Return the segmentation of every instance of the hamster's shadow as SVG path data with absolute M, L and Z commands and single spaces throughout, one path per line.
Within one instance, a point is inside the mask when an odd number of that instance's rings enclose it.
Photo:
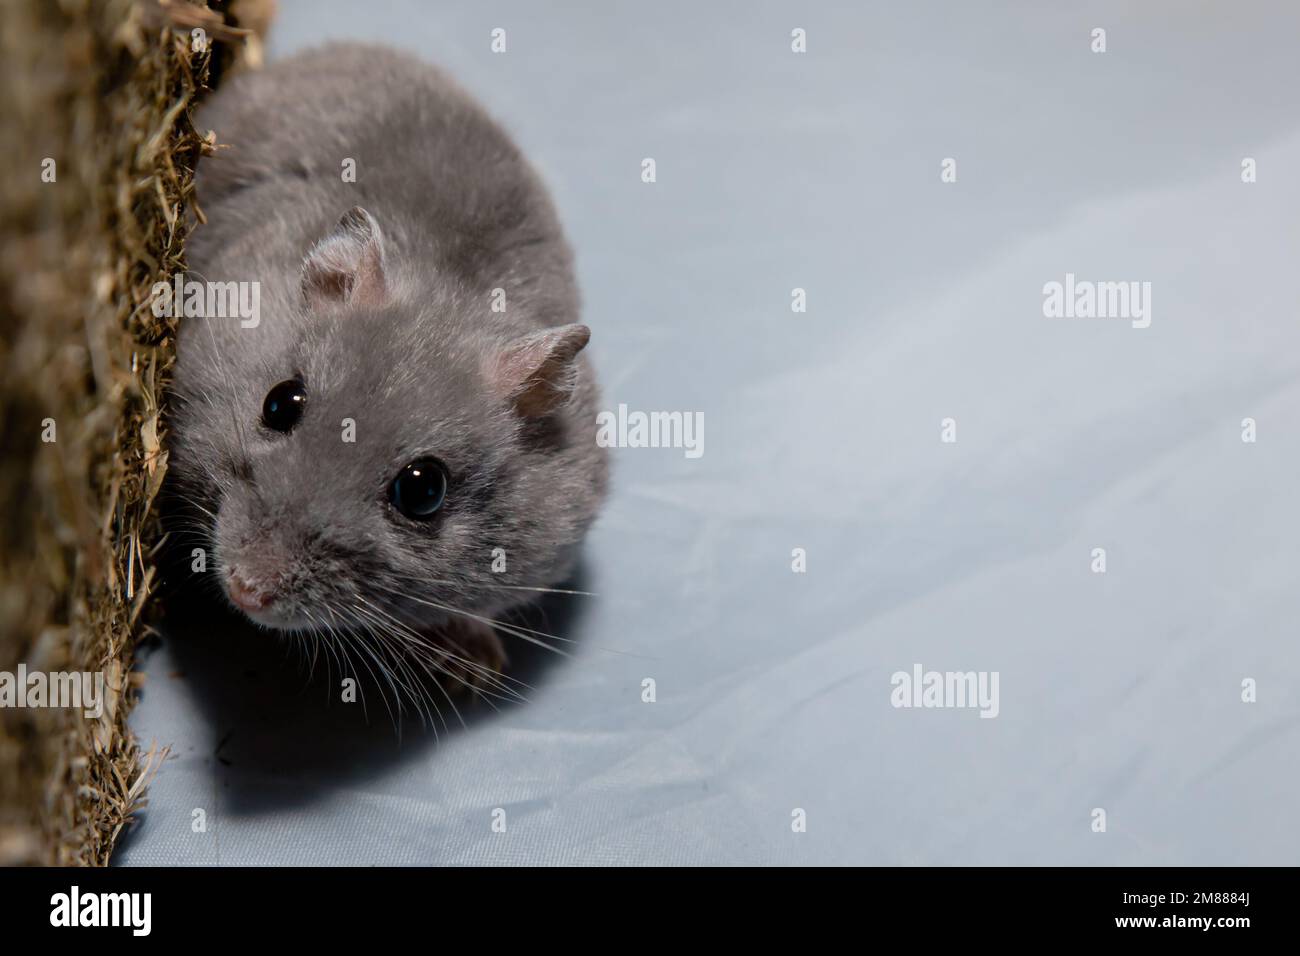
M 313 668 L 289 639 L 256 628 L 216 598 L 190 585 L 163 595 L 164 619 L 159 629 L 176 665 L 172 676 L 158 674 L 152 680 L 184 679 L 209 725 L 215 770 L 222 786 L 224 810 L 238 815 L 305 803 L 402 763 L 428 761 L 439 740 L 484 721 L 509 708 L 523 705 L 538 691 L 548 671 L 564 658 L 547 648 L 498 631 L 511 662 L 505 671 L 522 700 L 491 699 L 464 692 L 448 697 L 431 679 L 422 687 L 439 711 L 426 726 L 409 704 L 399 713 L 391 690 L 359 663 L 347 676 L 321 649 Z M 559 638 L 545 644 L 569 650 L 584 609 L 585 596 L 551 593 L 531 608 L 509 615 L 506 622 Z M 586 570 L 582 563 L 562 589 L 585 590 Z M 356 703 L 343 702 L 343 677 L 357 678 Z

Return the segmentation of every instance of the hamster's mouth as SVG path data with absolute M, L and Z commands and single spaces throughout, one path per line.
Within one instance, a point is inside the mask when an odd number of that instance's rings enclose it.
M 319 630 L 318 627 L 304 617 L 297 615 L 286 615 L 272 607 L 258 610 L 251 610 L 239 608 L 240 613 L 249 620 L 260 627 L 286 633 L 305 633 Z
M 240 573 L 233 572 L 227 576 L 226 598 L 247 619 L 258 626 L 284 632 L 304 632 L 317 629 L 306 615 L 295 613 L 284 607 L 284 602 L 273 594 L 247 583 Z
M 296 614 L 282 606 L 281 601 L 253 600 L 238 587 L 230 587 L 226 593 L 226 599 L 241 614 L 257 626 L 269 628 L 274 631 L 296 632 L 317 630 L 316 626 L 303 614 Z

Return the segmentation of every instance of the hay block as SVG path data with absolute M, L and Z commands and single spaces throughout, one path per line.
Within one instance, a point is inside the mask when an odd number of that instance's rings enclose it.
M 193 169 L 209 145 L 191 123 L 191 113 L 208 83 L 213 57 L 210 44 L 196 43 L 191 29 L 203 29 L 210 40 L 240 40 L 219 12 L 180 0 L 16 0 L 6 5 L 0 46 L 0 137 L 6 152 L 0 184 L 0 486 L 0 673 L 18 670 L 103 672 L 106 682 L 104 716 L 94 720 L 73 709 L 0 707 L 0 864 L 105 864 L 130 814 L 141 805 L 149 769 L 161 754 L 142 751 L 126 728 L 132 698 L 131 653 L 144 625 L 160 534 L 152 506 L 167 469 L 165 391 L 174 354 L 175 321 L 154 317 L 148 303 L 152 285 L 183 268 L 184 243 L 192 218 Z

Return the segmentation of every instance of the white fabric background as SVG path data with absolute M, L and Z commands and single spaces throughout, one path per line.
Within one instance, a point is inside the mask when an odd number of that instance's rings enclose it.
M 1300 209 L 1300 7 L 1286 2 L 804 4 L 348 3 L 282 3 L 273 57 L 330 38 L 383 39 L 445 65 L 507 124 L 550 182 L 574 244 L 608 406 L 705 412 L 705 456 L 692 462 L 675 450 L 616 449 L 614 495 L 591 537 L 573 658 L 528 671 L 532 701 L 494 714 L 484 708 L 439 743 L 407 730 L 399 746 L 381 710 L 365 728 L 352 708 L 326 705 L 278 650 L 246 658 L 246 638 L 174 633 L 147 659 L 148 687 L 132 722 L 140 737 L 174 746 L 118 863 L 459 863 L 1294 864 L 1300 854 L 1299 589 L 1300 361 L 1296 287 Z M 1000 671 L 1001 716 L 891 708 L 889 675 L 912 667 Z M 1152 322 L 1043 318 L 1041 287 L 1065 275 L 1153 283 Z M 507 28 L 508 54 L 489 53 L 489 30 Z M 1242 157 L 1258 159 L 1259 183 L 1240 183 Z M 1089 572 L 1091 548 L 1107 548 L 1108 574 Z M 958 443 L 939 443 L 939 421 L 957 419 Z M 939 162 L 957 158 L 958 183 L 940 184 Z M 808 54 L 788 50 L 794 26 L 808 30 Z M 1107 28 L 1109 52 L 1090 53 L 1089 32 Z M 807 289 L 808 313 L 790 313 L 791 288 Z M 807 548 L 808 573 L 790 572 L 791 548 Z M 1090 831 L 1092 807 L 1108 810 L 1108 833 Z M 1240 702 L 1242 678 L 1258 681 L 1258 703 Z M 658 183 L 639 181 L 645 156 L 658 161 Z M 1258 443 L 1239 440 L 1245 416 L 1258 420 Z M 642 678 L 657 680 L 658 702 L 641 703 Z M 794 807 L 807 810 L 808 833 L 790 832 Z M 491 832 L 492 808 L 507 810 L 507 833 Z M 208 832 L 191 832 L 193 809 L 206 810 Z

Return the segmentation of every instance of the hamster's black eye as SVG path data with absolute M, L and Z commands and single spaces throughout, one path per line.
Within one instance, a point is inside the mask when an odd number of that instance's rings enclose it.
M 399 473 L 391 485 L 390 494 L 393 505 L 406 517 L 417 520 L 428 519 L 439 509 L 444 500 L 447 488 L 447 473 L 444 465 L 437 458 L 423 458 L 406 465 Z
M 303 383 L 295 379 L 282 382 L 272 388 L 265 398 L 263 408 L 263 423 L 272 430 L 288 433 L 297 423 L 301 417 L 306 399 L 306 392 Z

